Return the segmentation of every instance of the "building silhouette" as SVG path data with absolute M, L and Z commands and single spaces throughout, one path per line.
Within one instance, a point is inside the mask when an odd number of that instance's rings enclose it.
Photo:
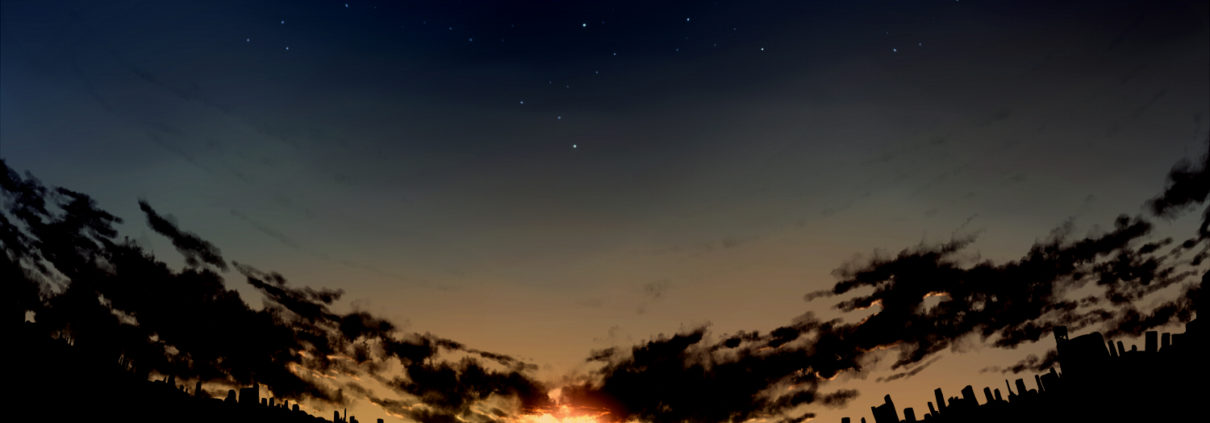
M 896 409 L 889 394 L 884 397 L 884 404 L 871 408 L 875 423 L 895 423 L 899 421 Z
M 871 416 L 844 418 L 841 422 L 866 421 L 871 417 L 874 423 L 923 422 L 935 423 L 968 422 L 1001 423 L 1203 421 L 1205 416 L 1205 382 L 1209 374 L 1206 324 L 1199 319 L 1187 324 L 1184 334 L 1145 333 L 1143 350 L 1093 332 L 1070 339 L 1066 328 L 1053 328 L 1058 365 L 1032 377 L 1005 381 L 1005 388 L 962 386 L 959 396 L 947 398 L 940 386 L 933 390 L 933 401 L 926 402 L 927 414 L 916 403 L 901 410 L 888 394 L 881 403 L 871 407 Z M 16 349 L 17 369 L 19 411 L 6 416 L 5 421 L 44 421 L 46 410 L 53 410 L 53 421 L 183 422 L 284 423 L 358 423 L 357 417 L 348 415 L 346 410 L 334 411 L 331 420 L 307 414 L 297 402 L 263 395 L 258 381 L 244 387 L 210 387 L 216 394 L 228 389 L 222 399 L 209 396 L 203 383 L 195 381 L 192 391 L 178 384 L 176 375 L 157 376 L 155 381 L 124 368 L 100 365 L 86 354 L 62 340 L 43 336 L 35 331 L 18 331 L 13 340 L 23 348 Z M 983 390 L 981 402 L 976 389 Z M 21 414 L 34 409 L 38 414 Z
M 1070 339 L 1066 327 L 1054 327 L 1053 332 L 1058 359 L 1058 369 L 1052 367 L 1043 373 L 1034 375 L 1032 388 L 1023 377 L 1013 381 L 1005 380 L 1007 400 L 998 389 L 983 387 L 983 402 L 979 403 L 974 386 L 968 385 L 961 389 L 961 396 L 946 398 L 940 386 L 933 390 L 934 401 L 927 402 L 928 413 L 917 417 L 912 407 L 905 407 L 900 421 L 891 397 L 886 394 L 882 404 L 870 407 L 875 423 L 923 422 L 938 423 L 963 422 L 1026 422 L 1030 423 L 1192 421 L 1203 421 L 1208 414 L 1204 409 L 1206 377 L 1210 375 L 1205 356 L 1209 351 L 1204 323 L 1195 320 L 1186 325 L 1185 333 L 1160 333 L 1153 331 L 1144 332 L 1144 350 L 1133 345 L 1128 351 L 1122 341 L 1107 340 L 1099 333 L 1093 332 Z M 851 423 L 851 417 L 843 417 L 841 423 Z

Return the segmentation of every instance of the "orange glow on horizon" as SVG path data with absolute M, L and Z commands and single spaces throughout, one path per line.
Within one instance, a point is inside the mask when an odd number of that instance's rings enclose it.
M 577 407 L 564 404 L 552 409 L 537 409 L 528 414 L 522 415 L 518 421 L 524 423 L 602 423 L 610 421 L 605 417 L 610 413 L 606 410 L 583 407 Z

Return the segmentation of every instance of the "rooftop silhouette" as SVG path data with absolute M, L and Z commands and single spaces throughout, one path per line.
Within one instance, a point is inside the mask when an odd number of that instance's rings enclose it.
M 1207 362 L 1207 336 L 1203 322 L 1196 320 L 1189 323 L 1185 333 L 1175 334 L 1147 331 L 1144 335 L 1145 348 L 1141 350 L 1134 346 L 1127 352 L 1120 341 L 1106 340 L 1100 333 L 1094 332 L 1069 339 L 1066 327 L 1054 327 L 1053 333 L 1061 371 L 1051 366 L 1048 372 L 1034 375 L 1032 387 L 1023 377 L 1011 382 L 1005 379 L 1005 397 L 998 388 L 983 387 L 984 401 L 979 402 L 971 385 L 962 388 L 960 397 L 945 398 L 941 387 L 934 389 L 935 402 L 927 402 L 929 412 L 917 417 L 913 407 L 904 408 L 901 420 L 890 395 L 885 396 L 882 404 L 870 407 L 874 423 L 925 422 L 942 423 L 965 422 L 1078 422 L 1111 421 L 1115 422 L 1182 421 L 1204 414 L 1204 387 L 1210 374 Z M 846 416 L 841 422 L 852 422 Z
M 1196 234 L 1182 242 L 1153 238 L 1151 217 L 1168 218 L 1205 201 L 1210 192 L 1209 153 L 1196 165 L 1182 161 L 1170 171 L 1165 191 L 1150 202 L 1151 216 L 1119 216 L 1108 231 L 1075 238 L 1059 234 L 1035 244 L 1017 260 L 972 262 L 959 255 L 972 239 L 906 249 L 893 257 L 880 257 L 842 267 L 832 288 L 807 294 L 808 302 L 831 298 L 840 312 L 879 309 L 861 321 L 824 320 L 809 312 L 776 329 L 710 336 L 704 326 L 633 345 L 593 352 L 588 361 L 604 363 L 588 379 L 560 387 L 565 400 L 606 408 L 610 418 L 625 421 L 717 422 L 779 417 L 802 421 L 814 414 L 786 415 L 804 406 L 842 406 L 857 397 L 855 389 L 821 390 L 833 376 L 862 369 L 860 363 L 886 349 L 895 352 L 892 369 L 907 368 L 889 378 L 909 377 L 929 365 L 939 352 L 966 336 L 980 336 L 996 348 L 1013 348 L 1054 334 L 1058 369 L 1006 383 L 1004 389 L 984 387 L 982 405 L 972 385 L 947 398 L 940 387 L 934 391 L 935 401 L 902 409 L 888 396 L 870 408 L 875 421 L 1024 421 L 1149 420 L 1193 411 L 1194 395 L 1182 385 L 1201 382 L 1190 375 L 1206 375 L 1204 317 L 1210 303 L 1210 275 L 1200 269 L 1210 250 L 1210 208 Z M 4 208 L 0 210 L 0 228 L 4 329 L 18 347 L 14 369 L 18 416 L 52 415 L 56 420 L 193 421 L 247 421 L 320 419 L 295 410 L 300 400 L 334 409 L 333 421 L 354 422 L 344 411 L 345 391 L 366 393 L 355 381 L 337 386 L 309 375 L 371 376 L 385 365 L 402 365 L 404 375 L 382 380 L 401 398 L 416 399 L 424 406 L 360 395 L 388 412 L 427 423 L 466 420 L 473 406 L 494 395 L 514 399 L 524 411 L 552 405 L 545 386 L 530 375 L 535 365 L 426 333 L 401 333 L 391 322 L 365 312 L 337 313 L 332 308 L 342 291 L 290 286 L 282 275 L 225 260 L 217 247 L 187 231 L 143 201 L 138 202 L 150 228 L 169 239 L 185 260 L 184 269 L 174 270 L 132 241 L 119 239 L 113 225 L 122 220 L 98 208 L 88 195 L 62 188 L 47 188 L 30 175 L 23 177 L 0 160 Z M 249 306 L 219 273 L 233 267 L 266 302 L 260 310 Z M 1188 322 L 1186 333 L 1160 336 L 1153 328 Z M 1126 348 L 1116 337 L 1144 335 L 1144 349 Z M 200 395 L 208 382 L 231 387 L 226 395 Z M 780 398 L 760 394 L 779 383 L 790 389 Z M 1105 330 L 1070 338 L 1066 326 Z M 1101 287 L 1102 295 L 1075 297 L 1086 286 Z M 194 383 L 194 395 L 177 386 L 177 379 Z M 1167 288 L 1177 294 L 1167 299 L 1150 296 Z M 442 360 L 442 351 L 466 357 L 458 361 Z M 944 295 L 945 300 L 927 307 L 926 299 Z

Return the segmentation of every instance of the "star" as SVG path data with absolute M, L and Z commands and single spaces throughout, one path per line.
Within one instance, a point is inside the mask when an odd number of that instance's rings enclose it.
M 290 50 L 290 47 L 289 46 L 285 46 L 285 50 L 288 51 Z
M 691 20 L 691 18 L 690 17 L 686 17 L 685 20 L 685 22 L 690 22 Z
M 519 101 L 520 106 L 521 105 L 524 105 L 525 103 L 525 99 L 524 101 L 523 99 Z
M 473 37 L 469 37 L 468 40 L 468 42 L 473 42 Z
M 280 24 L 284 25 L 286 22 L 283 18 L 280 22 Z
M 585 22 L 586 23 L 582 23 L 582 27 L 585 28 L 587 27 L 587 23 Z
M 898 49 L 897 51 L 897 48 L 893 48 L 891 49 L 893 53 L 897 53 Z
M 347 8 L 349 8 L 349 4 L 348 3 L 344 3 L 344 7 Z
M 764 52 L 766 50 L 764 49 L 766 48 L 762 47 L 761 46 L 760 51 Z
M 250 43 L 251 39 L 250 37 L 249 37 L 244 40 L 248 43 Z
M 563 117 L 561 115 L 557 115 L 559 116 L 556 116 L 557 121 L 558 120 L 562 120 Z
M 576 144 L 572 144 L 572 148 L 574 149 L 578 149 L 578 145 Z

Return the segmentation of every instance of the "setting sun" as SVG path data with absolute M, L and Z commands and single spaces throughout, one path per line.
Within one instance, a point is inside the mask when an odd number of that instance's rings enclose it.
M 609 413 L 608 411 L 565 405 L 561 405 L 554 409 L 539 409 L 530 414 L 522 415 L 520 421 L 523 423 L 597 423 L 607 421 L 605 418 Z
M 3 421 L 119 421 L 131 423 L 1005 423 L 1185 421 L 1202 414 L 1210 359 L 1210 176 L 1210 0 L 866 0 L 860 1 L 318 0 L 0 0 L 0 337 L 9 356 L 0 371 L 10 394 Z

